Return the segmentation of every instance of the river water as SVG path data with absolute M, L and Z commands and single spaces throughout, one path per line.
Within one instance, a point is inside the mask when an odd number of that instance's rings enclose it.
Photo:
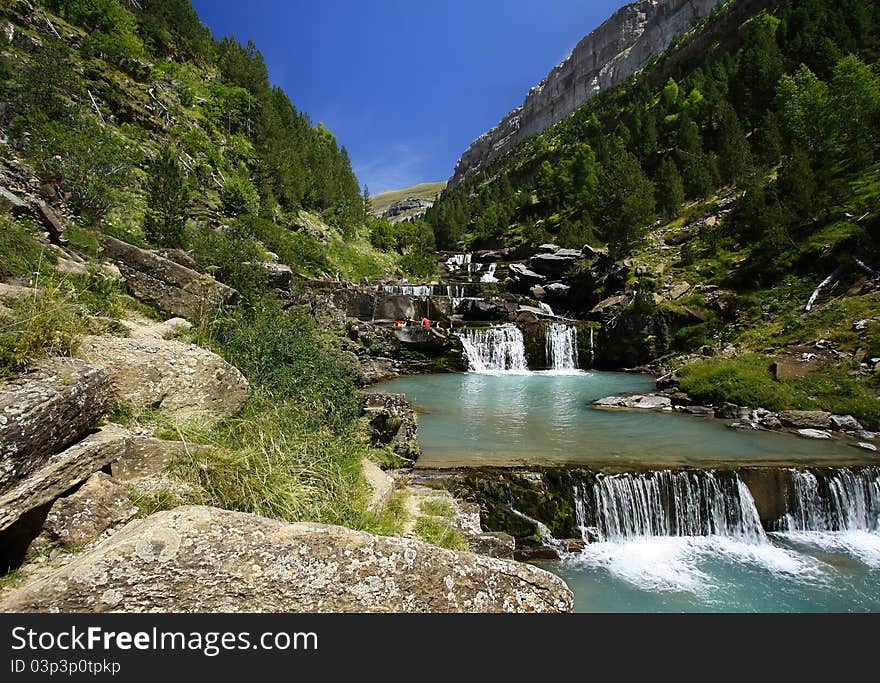
M 594 410 L 590 402 L 603 396 L 651 390 L 653 383 L 649 377 L 619 373 L 534 372 L 487 374 L 467 373 L 400 378 L 377 386 L 377 391 L 405 393 L 419 411 L 420 441 L 424 452 L 418 468 L 529 465 L 574 465 L 612 472 L 656 468 L 739 466 L 777 464 L 781 466 L 841 466 L 880 462 L 877 458 L 847 446 L 845 441 L 814 441 L 786 434 L 729 430 L 723 421 L 673 414 Z M 565 579 L 575 594 L 577 612 L 723 611 L 817 612 L 880 611 L 880 538 L 876 518 L 880 481 L 868 481 L 867 520 L 824 528 L 822 522 L 782 532 L 698 536 L 611 534 L 558 561 L 541 564 Z

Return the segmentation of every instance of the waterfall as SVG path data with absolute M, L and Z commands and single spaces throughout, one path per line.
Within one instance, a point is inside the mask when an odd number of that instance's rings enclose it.
M 548 369 L 555 371 L 576 371 L 578 366 L 577 329 L 573 326 L 552 322 L 546 324 L 545 333 L 545 347 Z
M 507 323 L 486 328 L 463 329 L 458 335 L 461 340 L 468 359 L 470 371 L 480 373 L 511 372 L 523 373 L 528 371 L 525 353 L 523 334 L 514 324 Z
M 766 537 L 751 493 L 736 473 L 722 474 L 711 471 L 677 471 L 666 470 L 632 474 L 599 475 L 593 485 L 592 499 L 580 485 L 574 491 L 577 522 L 585 541 L 589 543 L 586 506 L 591 502 L 596 534 L 600 539 L 616 541 L 644 537 L 671 536 L 726 536 L 757 543 L 764 542 Z
M 381 291 L 385 293 L 405 295 L 415 297 L 428 297 L 434 295 L 434 287 L 431 285 L 386 285 L 381 287 Z
M 544 302 L 538 302 L 538 306 L 540 310 L 547 314 L 552 316 L 555 315 L 552 307 L 548 304 Z
M 789 511 L 777 524 L 781 531 L 863 531 L 880 532 L 880 467 L 874 466 L 855 471 L 845 468 L 815 474 L 809 471 L 790 470 L 792 478 L 791 501 Z
M 468 253 L 461 254 L 454 254 L 445 262 L 450 271 L 456 272 L 465 266 L 468 266 L 468 273 L 470 273 L 470 265 L 472 262 L 472 254 Z
M 589 329 L 589 342 L 590 360 L 589 358 L 590 368 L 594 367 L 594 359 L 595 355 L 594 346 L 594 328 L 591 326 Z
M 482 275 L 479 282 L 488 283 L 495 283 L 499 280 L 494 276 L 497 268 L 497 263 L 490 263 L 488 267 L 487 272 Z

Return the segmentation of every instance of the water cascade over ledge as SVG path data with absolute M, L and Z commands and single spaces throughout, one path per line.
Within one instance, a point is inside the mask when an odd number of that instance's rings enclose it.
M 546 324 L 545 346 L 548 369 L 559 372 L 570 372 L 577 371 L 579 366 L 577 339 L 577 330 L 574 326 L 556 322 Z
M 834 470 L 829 473 L 791 470 L 792 481 L 789 511 L 778 523 L 779 530 L 794 532 L 825 531 L 861 531 L 880 532 L 880 467 L 867 467 L 856 471 L 846 468 Z
M 642 537 L 671 536 L 727 536 L 755 542 L 764 542 L 765 535 L 755 503 L 749 490 L 736 473 L 716 473 L 712 471 L 678 471 L 664 470 L 642 473 L 628 473 L 598 476 L 590 491 L 582 482 L 574 486 L 574 498 L 576 521 L 585 542 L 596 539 L 617 541 Z
M 514 324 L 508 323 L 485 328 L 465 329 L 458 333 L 467 357 L 470 371 L 478 373 L 497 373 L 501 372 L 522 373 L 528 372 L 523 334 Z

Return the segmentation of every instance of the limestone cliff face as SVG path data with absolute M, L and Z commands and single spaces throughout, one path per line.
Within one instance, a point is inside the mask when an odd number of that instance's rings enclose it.
M 479 169 L 498 154 L 526 137 L 541 132 L 574 111 L 593 95 L 622 81 L 642 67 L 652 56 L 665 50 L 677 36 L 689 29 L 695 20 L 707 16 L 721 0 L 640 0 L 621 9 L 578 43 L 570 55 L 539 84 L 531 89 L 523 105 L 508 113 L 497 126 L 476 139 L 459 159 L 448 186 L 453 187 L 471 173 Z

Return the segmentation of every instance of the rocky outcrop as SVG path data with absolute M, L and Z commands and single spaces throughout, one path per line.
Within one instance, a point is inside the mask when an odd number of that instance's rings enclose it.
M 291 524 L 247 514 L 204 507 L 181 507 L 136 521 L 119 530 L 106 541 L 44 578 L 11 592 L 0 606 L 6 612 L 465 612 L 563 612 L 572 610 L 572 594 L 561 579 L 538 568 L 497 559 L 445 550 L 415 540 L 379 536 L 337 527 L 303 523 Z
M 142 249 L 103 234 L 99 241 L 106 257 L 116 262 L 133 295 L 139 299 L 169 314 L 195 320 L 206 312 L 223 305 L 236 303 L 240 297 L 235 290 L 218 282 L 210 276 L 203 274 L 152 251 Z
M 55 500 L 87 478 L 124 454 L 131 435 L 119 427 L 109 424 L 67 449 L 49 458 L 44 465 L 31 471 L 28 475 L 0 495 L 0 531 L 15 523 L 25 513 Z
M 66 494 L 94 473 L 106 467 L 124 453 L 130 435 L 116 426 L 107 426 L 65 450 L 49 458 L 46 463 L 26 476 L 0 495 L 0 572 L 20 565 L 31 543 L 41 532 L 51 504 L 58 498 Z
M 525 138 L 546 129 L 574 111 L 595 94 L 624 80 L 643 66 L 650 58 L 666 49 L 676 37 L 688 29 L 698 19 L 707 16 L 720 0 L 641 0 L 624 7 L 578 43 L 570 55 L 539 84 L 531 89 L 523 105 L 508 113 L 497 126 L 475 140 L 462 155 L 449 182 L 449 187 L 454 187 L 470 174 L 480 169 L 496 156 Z
M 105 414 L 110 395 L 109 374 L 102 368 L 79 360 L 58 358 L 44 361 L 36 368 L 0 385 L 0 492 L 7 491 L 23 478 L 45 465 L 51 457 L 80 440 Z
M 418 427 L 415 411 L 403 394 L 391 394 L 373 393 L 365 396 L 363 410 L 372 431 L 371 438 L 373 445 L 390 445 L 395 455 L 399 457 L 404 465 L 411 465 L 422 453 L 417 439 Z
M 72 494 L 60 498 L 53 503 L 46 518 L 42 531 L 31 546 L 30 551 L 43 547 L 60 545 L 65 546 L 85 544 L 95 540 L 109 527 L 129 521 L 136 513 L 137 509 L 124 486 L 108 475 L 98 471 Z
M 217 355 L 201 347 L 176 341 L 144 338 L 123 338 L 104 335 L 84 338 L 77 353 L 82 357 L 106 368 L 114 396 L 141 406 L 157 408 L 179 418 L 222 417 L 237 413 L 249 396 L 249 384 L 240 372 Z

